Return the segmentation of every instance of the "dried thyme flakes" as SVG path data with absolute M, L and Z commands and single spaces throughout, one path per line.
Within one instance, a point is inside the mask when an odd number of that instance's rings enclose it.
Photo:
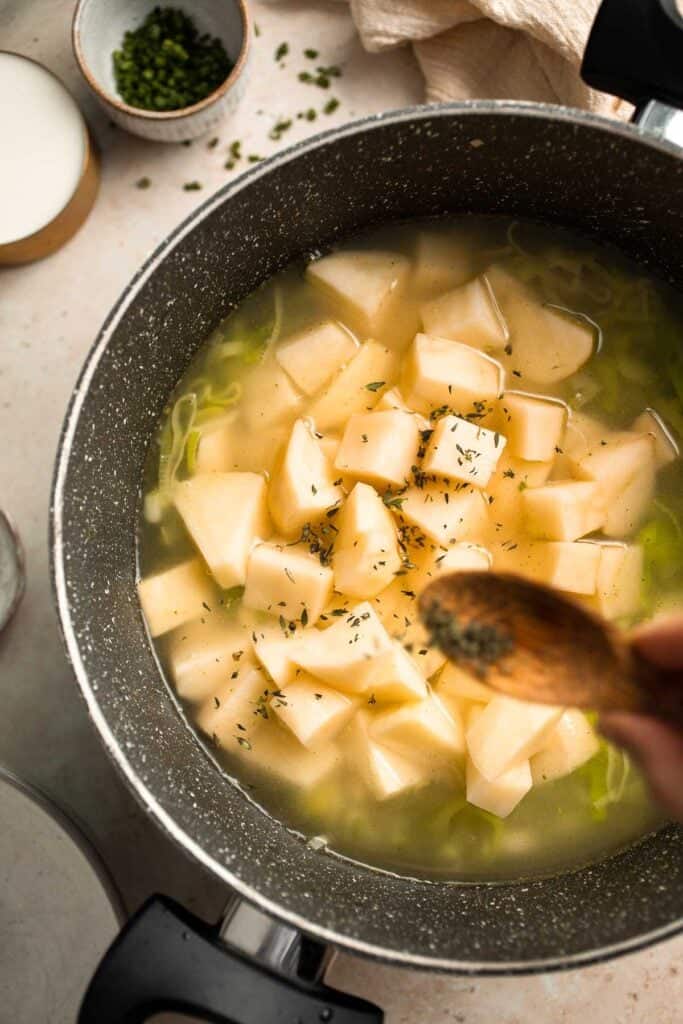
M 136 188 L 143 190 L 148 189 L 151 185 L 151 180 L 148 176 L 143 176 L 137 180 L 135 184 Z
M 116 88 L 122 100 L 130 106 L 153 111 L 165 111 L 181 109 L 199 102 L 215 90 L 229 75 L 233 66 L 220 39 L 199 34 L 193 20 L 177 8 L 163 8 L 156 6 L 147 16 L 139 28 L 126 32 L 120 48 L 112 54 Z
M 457 617 L 443 608 L 438 602 L 434 601 L 431 605 L 423 610 L 422 617 L 433 644 L 440 649 L 454 662 L 465 662 L 479 677 L 485 677 L 488 669 L 497 663 L 514 648 L 514 641 L 510 632 L 503 628 L 486 623 L 474 621 L 463 623 Z

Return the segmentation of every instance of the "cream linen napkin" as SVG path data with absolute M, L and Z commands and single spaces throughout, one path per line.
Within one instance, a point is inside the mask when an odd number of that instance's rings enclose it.
M 558 103 L 618 117 L 628 117 L 632 107 L 618 99 L 591 90 L 580 80 L 579 69 L 586 40 L 600 0 L 350 0 L 351 11 L 365 49 L 372 52 L 411 43 L 425 79 L 427 102 L 476 98 L 505 98 Z

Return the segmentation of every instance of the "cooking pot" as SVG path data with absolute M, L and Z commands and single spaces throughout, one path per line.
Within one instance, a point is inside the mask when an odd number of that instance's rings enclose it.
M 114 945 L 91 985 L 80 1018 L 86 1022 L 135 1021 L 164 1006 L 192 1008 L 220 1021 L 382 1020 L 377 1008 L 319 985 L 318 978 L 329 944 L 399 965 L 478 973 L 540 971 L 581 965 L 673 936 L 683 925 L 683 831 L 671 825 L 607 860 L 559 876 L 499 884 L 428 882 L 379 871 L 309 847 L 303 838 L 267 815 L 222 771 L 194 733 L 163 676 L 147 636 L 136 594 L 136 532 L 143 462 L 164 405 L 201 341 L 235 304 L 280 268 L 377 223 L 442 214 L 497 213 L 561 224 L 619 249 L 677 287 L 683 287 L 683 150 L 683 115 L 666 104 L 683 103 L 683 24 L 673 0 L 606 0 L 596 21 L 583 66 L 586 80 L 636 103 L 636 121 L 629 125 L 554 106 L 496 101 L 420 107 L 373 117 L 309 139 L 260 164 L 215 194 L 173 232 L 136 275 L 108 317 L 87 359 L 67 413 L 56 468 L 51 519 L 54 586 L 68 655 L 96 728 L 128 785 L 161 828 L 240 898 L 223 924 L 223 937 L 165 899 L 149 902 Z

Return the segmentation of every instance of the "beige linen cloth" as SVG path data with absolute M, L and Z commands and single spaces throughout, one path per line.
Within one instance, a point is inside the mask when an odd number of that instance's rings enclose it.
M 622 101 L 590 89 L 582 82 L 579 72 L 584 47 L 600 0 L 350 0 L 351 12 L 365 49 L 373 52 L 410 43 L 424 76 L 427 102 L 479 98 L 503 98 L 558 103 L 617 117 L 628 117 L 631 107 Z

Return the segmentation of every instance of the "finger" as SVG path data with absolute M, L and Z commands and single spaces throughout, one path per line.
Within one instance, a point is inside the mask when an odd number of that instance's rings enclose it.
M 655 797 L 665 810 L 676 819 L 683 822 L 683 736 L 665 723 L 653 718 L 618 712 L 611 712 L 600 717 L 599 730 L 609 739 L 624 747 L 632 754 L 643 769 Z
M 657 619 L 633 632 L 632 643 L 646 659 L 665 669 L 683 669 L 683 616 L 677 614 Z

